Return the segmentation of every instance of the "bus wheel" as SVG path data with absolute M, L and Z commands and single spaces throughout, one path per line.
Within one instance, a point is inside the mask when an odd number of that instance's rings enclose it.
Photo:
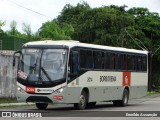
M 74 105 L 75 109 L 82 110 L 86 108 L 87 102 L 87 95 L 85 91 L 81 91 L 83 92 L 81 93 L 79 103 L 75 103 Z
M 87 103 L 87 108 L 94 108 L 96 104 L 96 102 L 89 102 L 91 103 Z
M 48 104 L 49 103 L 36 103 L 36 107 L 41 110 L 43 110 L 47 108 Z
M 116 106 L 120 106 L 124 107 L 127 106 L 129 98 L 129 93 L 127 89 L 124 89 L 123 94 L 122 100 L 117 100 L 113 101 L 113 104 Z

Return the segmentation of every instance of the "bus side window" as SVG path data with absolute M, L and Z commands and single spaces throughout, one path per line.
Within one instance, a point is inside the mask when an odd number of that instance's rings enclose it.
M 90 50 L 80 50 L 80 67 L 86 69 L 92 69 L 93 68 L 92 55 L 92 51 Z
M 93 67 L 93 65 L 92 58 L 93 60 L 92 55 L 92 51 L 88 50 L 87 49 L 86 55 L 87 53 L 86 62 L 86 68 L 88 69 L 92 69 Z
M 110 53 L 106 52 L 105 55 L 105 69 L 110 69 L 110 63 L 109 65 L 110 61 Z
M 128 55 L 128 61 L 127 59 L 128 63 L 128 70 L 135 70 L 135 56 L 133 55 Z
M 115 68 L 115 54 L 113 53 L 109 54 L 111 55 L 111 64 L 110 62 L 111 66 L 111 69 L 114 70 Z
M 115 62 L 115 69 L 117 70 L 121 70 L 121 65 L 120 67 L 121 63 L 120 54 L 116 53 L 118 54 L 115 54 L 115 59 L 116 57 Z
M 114 53 L 106 52 L 105 56 L 106 58 L 105 69 L 114 70 L 115 68 L 115 54 Z
M 125 56 L 127 55 L 121 54 L 120 59 L 121 70 L 126 70 L 125 66 L 126 62 L 125 64 L 126 60 L 125 62 Z
M 148 57 L 144 56 L 142 58 L 142 65 L 143 71 L 147 71 L 147 58 Z
M 102 61 L 103 57 L 102 59 L 102 53 L 99 51 L 95 51 L 93 57 L 94 55 L 94 68 L 97 69 L 101 69 L 103 64 Z
M 128 58 L 127 57 L 129 56 L 125 55 L 124 56 L 124 70 L 127 70 L 128 66 Z
M 105 54 L 106 53 L 102 52 L 102 69 L 105 69 Z
M 131 62 L 132 60 L 132 70 L 136 70 L 136 66 L 135 59 L 135 55 L 132 55 Z
M 77 51 L 73 51 L 71 52 L 70 61 L 70 72 L 73 73 L 78 73 L 79 71 L 79 52 Z
M 137 61 L 137 71 L 142 71 L 142 57 L 141 56 L 137 56 L 136 63 Z

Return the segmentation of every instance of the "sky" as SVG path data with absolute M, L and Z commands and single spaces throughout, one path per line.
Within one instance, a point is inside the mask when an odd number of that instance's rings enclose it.
M 83 1 L 82 0 L 0 0 L 0 21 L 5 21 L 5 26 L 2 27 L 3 30 L 6 31 L 10 29 L 10 24 L 13 20 L 17 22 L 17 30 L 23 33 L 22 26 L 23 23 L 25 23 L 31 26 L 31 29 L 34 34 L 42 25 L 44 23 L 48 21 L 52 20 L 58 16 L 66 4 L 70 4 L 74 6 L 78 3 Z M 127 5 L 128 7 L 128 9 L 134 7 L 144 7 L 150 9 L 148 10 L 152 12 L 156 12 L 160 14 L 160 0 L 83 0 L 85 1 L 93 8 L 98 7 L 112 5 L 116 5 L 120 6 Z

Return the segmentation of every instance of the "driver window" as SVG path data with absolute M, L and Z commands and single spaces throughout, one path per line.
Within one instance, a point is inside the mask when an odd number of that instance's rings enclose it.
M 20 68 L 28 74 L 31 72 L 29 71 L 33 69 L 32 68 L 35 63 L 35 55 L 32 55 L 24 54 L 23 59 L 23 68 Z
M 78 73 L 79 71 L 79 52 L 77 51 L 72 51 L 70 57 L 70 64 L 69 62 L 70 66 L 70 72 L 73 73 Z

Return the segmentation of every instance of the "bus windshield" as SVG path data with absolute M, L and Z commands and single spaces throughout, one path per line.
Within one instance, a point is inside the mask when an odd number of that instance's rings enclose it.
M 17 77 L 24 80 L 33 81 L 54 81 L 58 80 L 63 79 L 65 78 L 67 58 L 67 50 L 65 49 L 23 49 L 22 52 L 22 54 L 20 58 L 20 61 L 18 73 Z

